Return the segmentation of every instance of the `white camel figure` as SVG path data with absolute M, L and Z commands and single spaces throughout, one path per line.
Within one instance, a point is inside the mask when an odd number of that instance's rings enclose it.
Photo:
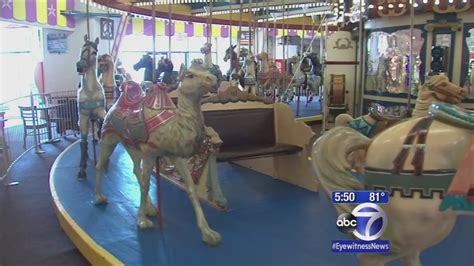
M 141 195 L 138 217 L 138 226 L 142 229 L 153 227 L 153 223 L 146 216 L 156 214 L 156 209 L 152 204 L 149 196 L 150 178 L 156 157 L 172 156 L 176 158 L 174 163 L 179 174 L 184 180 L 187 192 L 195 211 L 198 226 L 202 233 L 202 239 L 206 244 L 215 245 L 221 241 L 221 235 L 210 228 L 206 220 L 196 193 L 188 162 L 188 158 L 196 154 L 206 135 L 200 100 L 204 94 L 217 90 L 217 82 L 215 77 L 199 64 L 186 69 L 183 64 L 179 74 L 180 84 L 178 89 L 179 95 L 178 105 L 176 109 L 167 93 L 166 87 L 161 84 L 157 84 L 144 96 L 139 85 L 134 82 L 125 82 L 122 86 L 122 95 L 109 112 L 103 126 L 100 157 L 96 166 L 96 200 L 97 204 L 106 203 L 106 197 L 102 194 L 101 185 L 102 173 L 108 159 L 119 142 L 123 143 L 132 159 L 134 166 L 133 170 L 139 182 Z M 140 167 L 143 160 L 143 168 Z

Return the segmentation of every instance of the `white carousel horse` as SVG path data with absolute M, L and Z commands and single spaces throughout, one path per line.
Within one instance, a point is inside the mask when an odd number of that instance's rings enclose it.
M 312 65 L 310 59 L 305 56 L 302 58 L 299 56 L 295 55 L 288 60 L 291 65 L 293 77 L 293 81 L 291 85 L 295 87 L 300 87 L 305 85 L 305 78 L 306 80 L 307 90 L 308 88 L 310 92 L 310 98 L 309 103 L 311 100 L 313 95 L 317 95 L 319 93 L 319 89 L 321 81 L 321 77 L 313 74 L 311 69 Z
M 222 73 L 218 65 L 214 64 L 213 64 L 211 51 L 212 45 L 211 43 L 205 43 L 201 49 L 200 50 L 204 57 L 203 65 L 210 73 L 214 75 L 217 79 L 218 86 L 219 86 L 223 79 Z
M 249 52 L 244 65 L 244 79 L 245 91 L 256 95 L 257 91 L 256 88 L 257 86 L 256 68 L 255 56 L 250 52 Z
M 359 254 L 360 265 L 383 265 L 396 259 L 402 259 L 404 265 L 413 266 L 421 265 L 420 254 L 423 250 L 437 244 L 447 237 L 455 225 L 457 215 L 463 212 L 474 213 L 474 204 L 468 195 L 474 192 L 474 175 L 472 164 L 474 157 L 474 115 L 446 104 L 435 103 L 430 110 L 430 116 L 409 119 L 395 125 L 370 139 L 350 127 L 337 126 L 328 131 L 312 145 L 312 164 L 316 174 L 325 192 L 329 195 L 334 191 L 345 190 L 387 190 L 390 194 L 390 203 L 381 205 L 387 216 L 388 224 L 381 238 L 390 241 L 390 254 Z M 363 167 L 358 172 L 366 176 L 363 184 L 349 172 L 355 168 L 350 159 L 351 154 L 360 150 L 365 151 Z M 337 204 L 336 208 L 339 214 L 352 212 L 355 205 Z
M 112 108 L 106 117 L 103 128 L 100 157 L 96 166 L 96 203 L 106 203 L 106 199 L 101 190 L 101 180 L 106 162 L 119 142 L 122 142 L 132 159 L 134 166 L 133 171 L 140 185 L 141 196 L 138 217 L 138 226 L 142 229 L 153 227 L 153 223 L 146 216 L 156 214 L 156 209 L 152 204 L 149 196 L 150 178 L 156 157 L 171 156 L 176 158 L 174 162 L 178 172 L 184 180 L 187 192 L 195 211 L 198 226 L 201 230 L 203 242 L 212 245 L 217 245 L 221 240 L 221 236 L 210 228 L 206 220 L 196 193 L 187 158 L 197 153 L 206 135 L 206 131 L 200 103 L 202 96 L 217 89 L 217 83 L 216 78 L 200 65 L 192 65 L 188 70 L 182 64 L 179 76 L 180 81 L 178 107 L 176 108 L 167 94 L 167 88 L 161 84 L 156 84 L 151 91 L 144 96 L 137 83 L 131 82 L 124 83 L 122 96 Z M 140 166 L 143 160 L 143 168 Z
M 78 179 L 85 179 L 88 155 L 87 150 L 87 141 L 89 130 L 89 120 L 95 120 L 99 125 L 104 118 L 106 113 L 105 108 L 105 97 L 104 90 L 97 77 L 97 56 L 99 39 L 97 37 L 94 42 L 89 41 L 88 36 L 84 35 L 84 44 L 81 50 L 80 60 L 76 64 L 77 72 L 82 76 L 81 83 L 81 87 L 78 91 L 78 100 L 79 124 L 81 135 L 81 154 L 80 169 L 78 175 Z

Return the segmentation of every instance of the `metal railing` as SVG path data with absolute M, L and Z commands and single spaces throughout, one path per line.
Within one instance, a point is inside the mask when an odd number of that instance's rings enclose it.
M 8 176 L 9 170 L 14 163 L 24 154 L 31 149 L 35 149 L 35 153 L 43 153 L 42 145 L 49 143 L 60 141 L 61 138 L 72 135 L 77 136 L 79 129 L 78 124 L 77 101 L 77 90 L 65 91 L 43 94 L 32 94 L 7 101 L 0 104 L 0 180 L 4 179 Z

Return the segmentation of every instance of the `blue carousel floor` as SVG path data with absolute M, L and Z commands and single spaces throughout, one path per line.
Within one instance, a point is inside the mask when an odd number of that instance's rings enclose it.
M 162 182 L 164 228 L 141 231 L 137 229 L 136 222 L 139 199 L 139 189 L 131 169 L 131 161 L 120 144 L 114 153 L 109 166 L 109 171 L 103 179 L 104 194 L 108 197 L 108 205 L 99 207 L 94 205 L 94 170 L 90 160 L 87 181 L 78 181 L 76 178 L 79 147 L 76 142 L 64 155 L 57 164 L 53 179 L 55 189 L 64 208 L 80 227 L 90 235 L 98 244 L 127 265 L 260 265 L 358 265 L 356 256 L 352 254 L 332 254 L 331 249 L 331 240 L 345 238 L 335 227 L 336 213 L 323 193 L 315 193 L 275 180 L 270 177 L 236 165 L 224 163 L 218 165 L 221 184 L 229 202 L 229 210 L 225 212 L 218 211 L 203 204 L 204 211 L 211 227 L 222 234 L 223 242 L 219 247 L 210 247 L 201 242 L 200 233 L 196 225 L 193 210 L 186 194 L 166 181 Z M 426 265 L 474 265 L 474 217 L 461 217 L 451 235 L 440 244 L 422 253 L 422 262 Z M 155 195 L 154 184 L 150 195 Z M 401 265 L 398 261 L 389 265 Z
M 290 102 L 290 107 L 292 110 L 294 116 L 298 118 L 302 117 L 306 117 L 320 115 L 322 114 L 321 105 L 319 101 L 319 97 L 317 96 L 313 97 L 313 99 L 306 107 L 306 96 L 302 96 L 300 97 L 300 101 L 299 108 L 297 103 L 298 97 L 295 97 L 294 101 Z

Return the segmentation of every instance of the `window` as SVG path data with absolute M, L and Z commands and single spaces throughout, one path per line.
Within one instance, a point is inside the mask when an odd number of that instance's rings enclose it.
M 38 89 L 35 82 L 36 65 L 42 60 L 41 37 L 41 29 L 39 28 L 20 25 L 3 22 L 0 22 L 0 102 L 4 102 L 22 96 L 29 95 L 30 91 L 34 93 L 38 93 Z
M 139 61 L 144 54 L 153 50 L 153 42 L 151 36 L 139 35 L 126 35 L 122 41 L 121 50 L 119 57 L 125 68 L 135 81 L 139 81 L 143 80 L 144 74 L 144 69 L 135 71 L 132 66 Z M 203 55 L 200 51 L 201 47 L 207 42 L 207 38 L 194 36 L 190 37 L 183 33 L 179 33 L 171 37 L 171 59 L 173 63 L 175 71 L 179 71 L 180 65 L 185 64 L 188 68 L 192 60 L 198 58 L 203 59 Z M 212 57 L 213 63 L 220 66 L 223 73 L 227 71 L 231 64 L 223 62 L 225 51 L 229 46 L 230 42 L 229 38 L 222 38 L 211 38 L 212 46 Z M 169 40 L 168 36 L 156 36 L 156 42 L 157 62 L 162 56 L 166 57 L 169 51 Z M 234 45 L 237 40 L 233 40 Z

